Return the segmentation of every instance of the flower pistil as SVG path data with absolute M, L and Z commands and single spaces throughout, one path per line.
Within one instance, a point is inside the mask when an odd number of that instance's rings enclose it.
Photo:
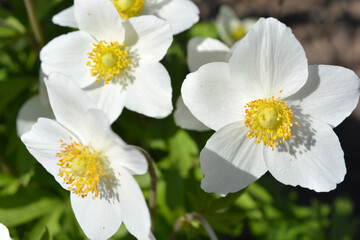
M 252 101 L 247 103 L 245 107 L 245 126 L 250 129 L 247 135 L 248 138 L 255 138 L 256 145 L 262 141 L 265 146 L 270 146 L 273 150 L 275 145 L 281 143 L 292 137 L 291 132 L 291 128 L 293 125 L 292 120 L 294 115 L 290 108 L 286 105 L 284 101 L 280 101 L 280 97 L 276 99 L 273 97 L 266 99 L 260 99 Z M 298 122 L 293 122 L 297 125 L 298 125 Z
M 96 151 L 92 148 L 75 141 L 74 142 L 70 136 L 71 144 L 67 144 L 62 140 L 60 140 L 61 144 L 60 147 L 61 151 L 56 154 L 56 157 L 61 158 L 57 164 L 60 167 L 58 175 L 63 178 L 63 183 L 69 185 L 68 189 L 75 194 L 84 198 L 90 191 L 93 195 L 93 199 L 99 196 L 99 180 L 103 177 L 107 167 L 107 157 L 101 152 Z
M 117 42 L 112 42 L 108 43 L 105 41 L 101 41 L 93 45 L 94 47 L 90 53 L 88 53 L 89 59 L 87 65 L 91 67 L 91 75 L 97 78 L 96 81 L 103 80 L 105 85 L 109 83 L 112 79 L 112 78 L 117 76 L 132 62 L 128 58 L 129 54 L 128 49 L 125 49 L 125 43 L 121 44 Z

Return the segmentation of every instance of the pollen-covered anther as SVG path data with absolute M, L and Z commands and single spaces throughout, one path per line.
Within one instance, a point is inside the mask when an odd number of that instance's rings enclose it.
M 128 49 L 125 48 L 125 43 L 121 44 L 117 42 L 112 42 L 108 43 L 105 41 L 101 41 L 95 44 L 92 50 L 88 55 L 89 60 L 87 61 L 87 65 L 91 67 L 90 71 L 92 76 L 96 77 L 96 81 L 104 81 L 104 84 L 108 84 L 112 79 L 120 74 L 131 62 L 128 58 L 129 54 Z
M 72 142 L 71 144 L 64 143 L 61 139 L 60 141 L 61 143 L 60 147 L 61 151 L 56 154 L 56 157 L 60 158 L 59 162 L 56 164 L 60 167 L 58 175 L 63 178 L 63 184 L 68 185 L 68 190 L 75 194 L 84 198 L 91 192 L 94 199 L 99 196 L 99 181 L 104 175 L 106 167 L 107 159 L 101 152 L 97 152 L 90 147 L 78 142 L 74 141 L 70 138 Z
M 143 5 L 145 1 L 146 0 L 111 0 L 114 5 L 119 13 L 121 18 L 121 19 L 125 20 L 132 17 L 137 16 L 139 16 L 142 10 Z
M 245 108 L 245 126 L 250 129 L 247 135 L 248 138 L 255 138 L 255 143 L 257 144 L 261 142 L 266 146 L 270 146 L 272 149 L 280 143 L 292 137 L 291 132 L 293 113 L 290 108 L 286 105 L 284 101 L 280 101 L 280 98 L 276 99 L 273 97 L 266 99 L 261 99 L 252 101 L 246 104 Z M 297 121 L 293 123 L 298 124 Z

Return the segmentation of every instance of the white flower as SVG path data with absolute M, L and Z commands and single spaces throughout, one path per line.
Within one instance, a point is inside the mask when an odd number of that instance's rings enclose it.
M 151 239 L 149 210 L 140 189 L 132 174 L 144 174 L 147 170 L 147 163 L 145 158 L 137 149 L 128 145 L 112 131 L 108 119 L 102 111 L 98 110 L 92 102 L 74 81 L 61 74 L 51 74 L 45 82 L 49 94 L 49 98 L 56 120 L 41 118 L 35 123 L 30 131 L 22 135 L 21 139 L 29 151 L 60 184 L 64 188 L 71 192 L 71 204 L 78 222 L 89 239 L 107 239 L 115 233 L 123 222 L 130 233 L 140 239 Z
M 124 106 L 129 109 L 151 117 L 160 118 L 165 117 L 171 113 L 172 109 L 171 97 L 172 92 L 169 74 L 159 61 L 163 58 L 172 41 L 172 37 L 169 24 L 155 16 L 143 16 L 130 19 L 124 23 L 110 1 L 106 0 L 76 0 L 74 8 L 74 12 L 80 31 L 73 32 L 57 37 L 50 42 L 41 50 L 40 57 L 44 73 L 58 72 L 66 74 L 74 79 L 109 117 L 111 122 L 115 121 L 120 114 Z
M 201 66 L 207 63 L 216 62 L 228 62 L 229 59 L 232 53 L 233 48 L 230 49 L 227 45 L 216 39 L 209 38 L 195 37 L 188 42 L 187 49 L 187 64 L 189 68 L 190 72 L 194 72 L 198 70 Z M 190 130 L 201 131 L 210 130 L 205 125 L 194 117 L 190 111 L 184 104 L 181 95 L 177 100 L 176 105 L 176 109 L 174 112 L 174 119 L 176 124 L 182 128 Z
M 230 46 L 232 46 L 234 42 L 244 37 L 254 24 L 256 23 L 257 19 L 252 18 L 238 19 L 234 11 L 228 6 L 222 5 L 221 7 L 215 23 L 220 37 L 224 42 Z
M 0 239 L 3 240 L 13 240 L 10 237 L 9 231 L 1 222 L 0 225 Z
M 161 18 L 171 24 L 172 32 L 175 35 L 188 29 L 199 20 L 199 8 L 190 0 L 108 0 L 114 4 L 120 15 L 123 21 L 133 17 L 144 15 L 153 15 Z M 52 20 L 56 24 L 63 26 L 75 28 L 80 28 L 74 15 L 74 7 L 72 6 L 55 15 Z
M 20 136 L 24 133 L 30 130 L 32 126 L 37 120 L 40 117 L 55 119 L 55 117 L 51 109 L 48 97 L 44 83 L 44 77 L 45 77 L 44 73 L 40 69 L 39 84 L 39 94 L 34 96 L 24 103 L 22 107 L 21 107 L 17 116 L 16 122 L 17 132 L 18 136 Z
M 205 176 L 200 185 L 206 192 L 215 192 L 221 195 L 240 190 L 255 181 L 268 171 L 280 182 L 294 186 L 298 185 L 318 191 L 328 191 L 334 189 L 344 178 L 346 171 L 343 153 L 338 138 L 332 129 L 345 119 L 353 110 L 358 102 L 360 81 L 354 72 L 343 67 L 324 65 L 308 65 L 304 50 L 289 28 L 275 19 L 259 19 L 252 29 L 237 45 L 228 63 L 210 63 L 203 66 L 197 71 L 188 75 L 183 84 L 182 89 L 183 100 L 194 116 L 206 125 L 216 131 L 206 144 L 200 155 L 201 171 Z

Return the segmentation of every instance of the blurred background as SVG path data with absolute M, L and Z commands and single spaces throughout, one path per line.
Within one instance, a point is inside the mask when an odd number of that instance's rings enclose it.
M 360 106 L 353 114 L 335 129 L 343 148 L 348 172 L 344 181 L 329 193 L 318 193 L 302 188 L 283 185 L 267 174 L 243 191 L 221 198 L 213 194 L 204 193 L 200 188 L 199 152 L 212 132 L 200 133 L 182 130 L 175 125 L 172 115 L 162 120 L 151 119 L 126 110 L 113 125 L 114 131 L 130 144 L 141 146 L 149 152 L 153 158 L 158 177 L 157 208 L 155 234 L 158 239 L 209 239 L 207 232 L 200 221 L 190 214 L 195 213 L 206 219 L 220 239 L 324 239 L 337 240 L 360 239 L 360 173 Z M 6 225 L 14 239 L 86 239 L 75 219 L 69 201 L 69 192 L 61 188 L 56 182 L 27 151 L 16 134 L 16 117 L 21 106 L 31 97 L 39 93 L 39 66 L 38 54 L 42 45 L 57 36 L 72 30 L 53 25 L 50 17 L 73 4 L 71 0 L 34 0 L 33 2 L 43 37 L 42 42 L 35 39 L 24 4 L 23 0 L 0 0 L 0 222 Z M 173 102 L 177 99 L 183 79 L 189 71 L 186 65 L 186 43 L 194 36 L 220 38 L 214 23 L 221 5 L 225 4 L 232 8 L 239 19 L 266 17 L 275 17 L 289 26 L 304 48 L 310 64 L 327 64 L 344 66 L 353 70 L 360 76 L 360 1 L 355 0 L 193 0 L 200 8 L 200 22 L 191 29 L 174 37 L 174 42 L 163 62 L 170 74 L 174 91 Z M 150 178 L 148 174 L 137 178 L 146 198 L 150 192 Z M 122 226 L 113 239 L 133 239 Z M 178 222 L 180 228 L 173 228 Z

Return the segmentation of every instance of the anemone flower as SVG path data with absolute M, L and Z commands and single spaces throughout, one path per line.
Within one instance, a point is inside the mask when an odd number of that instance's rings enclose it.
M 49 42 L 40 52 L 41 66 L 45 74 L 56 72 L 63 73 L 74 79 L 96 104 L 100 108 L 107 114 L 111 122 L 116 120 L 124 107 L 151 117 L 162 118 L 170 114 L 172 110 L 172 104 L 171 100 L 172 92 L 169 74 L 159 61 L 163 58 L 172 41 L 170 25 L 166 22 L 154 16 L 143 16 L 130 19 L 123 23 L 118 13 L 111 2 L 107 0 L 76 0 L 74 8 L 74 13 L 80 30 L 73 32 L 58 37 Z
M 206 64 L 187 76 L 181 90 L 184 102 L 194 116 L 208 127 L 216 131 L 207 142 L 200 155 L 201 170 L 204 175 L 200 186 L 207 192 L 215 192 L 221 195 L 241 190 L 255 181 L 268 171 L 280 182 L 294 186 L 298 185 L 320 192 L 329 191 L 335 188 L 337 184 L 343 181 L 346 171 L 344 156 L 340 143 L 333 129 L 352 113 L 359 99 L 360 81 L 353 71 L 339 66 L 319 65 L 308 65 L 304 50 L 289 28 L 274 18 L 261 18 L 250 31 L 236 46 L 228 63 L 217 62 Z
M 140 188 L 132 175 L 137 174 L 144 174 L 147 170 L 147 161 L 140 151 L 134 147 L 128 145 L 111 130 L 110 123 L 105 114 L 100 110 L 95 108 L 94 104 L 73 80 L 61 74 L 51 74 L 45 81 L 49 96 L 50 103 L 56 120 L 41 118 L 32 126 L 31 130 L 22 135 L 21 139 L 29 151 L 48 172 L 52 174 L 62 187 L 70 191 L 71 204 L 76 218 L 87 237 L 91 239 L 108 239 L 115 233 L 123 222 L 130 233 L 139 239 L 154 239 L 150 229 L 150 215 L 144 197 Z

